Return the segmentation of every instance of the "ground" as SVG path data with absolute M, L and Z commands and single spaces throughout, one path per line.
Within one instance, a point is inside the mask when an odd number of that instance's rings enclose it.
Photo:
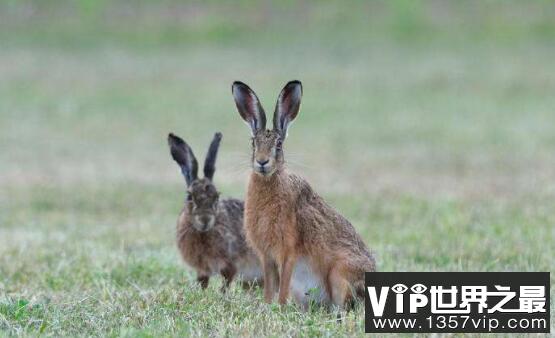
M 215 130 L 224 134 L 214 182 L 224 196 L 243 196 L 249 167 L 249 131 L 238 116 L 231 95 L 231 81 L 240 79 L 255 88 L 270 115 L 280 88 L 291 78 L 304 82 L 303 106 L 283 148 L 290 168 L 308 179 L 315 189 L 351 221 L 375 254 L 380 271 L 550 271 L 555 264 L 555 6 L 549 1 L 431 2 L 312 2 L 257 5 L 243 0 L 233 6 L 211 2 L 109 3 L 82 0 L 67 6 L 55 1 L 5 2 L 0 7 L 0 335 L 99 336 L 260 336 L 363 336 L 363 310 L 359 308 L 338 325 L 334 316 L 321 311 L 301 313 L 292 305 L 285 309 L 263 303 L 261 292 L 246 293 L 237 284 L 224 296 L 219 291 L 219 278 L 204 292 L 194 284 L 194 273 L 181 262 L 175 244 L 175 221 L 184 201 L 184 180 L 168 152 L 165 137 L 170 130 L 186 139 L 201 159 Z

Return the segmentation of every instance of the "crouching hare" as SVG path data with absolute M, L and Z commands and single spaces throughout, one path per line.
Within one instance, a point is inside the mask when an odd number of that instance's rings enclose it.
M 252 250 L 246 244 L 243 226 L 243 217 L 244 207 L 243 202 L 237 199 L 219 199 L 219 193 L 213 183 L 213 178 L 215 171 L 215 162 L 220 142 L 222 137 L 221 133 L 216 133 L 210 145 L 204 167 L 204 178 L 197 178 L 198 166 L 197 161 L 190 147 L 179 137 L 170 133 L 168 139 L 171 155 L 180 167 L 187 183 L 187 195 L 184 207 L 178 218 L 177 227 L 177 244 L 184 261 L 197 271 L 197 279 L 203 289 L 207 287 L 211 276 L 220 274 L 224 277 L 223 292 L 229 285 L 235 276 L 239 275 L 244 284 L 258 284 L 262 278 L 262 273 L 258 259 Z
M 249 244 L 257 251 L 264 270 L 264 296 L 266 302 L 271 303 L 277 286 L 279 304 L 286 304 L 290 291 L 297 303 L 304 307 L 313 301 L 326 306 L 333 305 L 341 309 L 364 294 L 364 271 L 375 271 L 375 260 L 350 222 L 324 201 L 303 178 L 287 171 L 284 161 L 283 143 L 287 135 L 287 129 L 299 112 L 303 87 L 299 81 L 290 81 L 283 89 L 278 98 L 273 118 L 273 129 L 266 129 L 266 115 L 255 93 L 243 82 L 233 82 L 232 91 L 239 114 L 252 130 L 252 171 L 249 180 L 245 203 L 245 230 Z

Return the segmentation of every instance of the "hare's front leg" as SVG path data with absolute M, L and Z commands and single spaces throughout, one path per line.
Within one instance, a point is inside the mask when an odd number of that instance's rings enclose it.
M 289 294 L 291 279 L 293 270 L 295 263 L 296 257 L 291 253 L 285 255 L 281 265 L 281 269 L 279 290 L 278 303 L 282 305 L 286 304 Z
M 221 269 L 221 274 L 224 278 L 224 282 L 221 288 L 221 291 L 225 293 L 226 291 L 229 287 L 237 271 L 236 267 L 232 264 L 228 264 L 222 271 Z
M 209 281 L 209 277 L 208 276 L 198 275 L 197 277 L 197 281 L 200 285 L 202 289 L 206 289 L 208 285 Z
M 264 296 L 265 302 L 269 304 L 272 303 L 276 289 L 275 291 L 276 286 L 276 282 L 278 278 L 277 273 L 277 268 L 275 262 L 272 258 L 267 255 L 265 255 L 262 259 L 263 268 L 264 272 Z

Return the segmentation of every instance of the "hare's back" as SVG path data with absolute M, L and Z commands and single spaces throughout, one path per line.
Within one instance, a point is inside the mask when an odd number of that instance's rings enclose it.
M 343 252 L 349 255 L 362 256 L 361 260 L 371 256 L 364 242 L 351 223 L 334 208 L 327 203 L 323 198 L 316 193 L 304 179 L 298 177 L 295 179 L 298 189 L 298 197 L 295 204 L 297 223 L 304 238 L 303 239 L 307 244 L 311 244 L 317 247 L 335 252 Z
M 217 217 L 218 221 L 222 226 L 230 231 L 243 233 L 242 229 L 244 208 L 244 202 L 238 199 L 230 198 L 226 198 L 219 201 L 218 215 Z

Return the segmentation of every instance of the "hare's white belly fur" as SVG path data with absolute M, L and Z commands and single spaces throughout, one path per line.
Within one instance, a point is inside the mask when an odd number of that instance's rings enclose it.
M 291 292 L 297 302 L 301 305 L 306 307 L 311 301 L 320 304 L 329 302 L 329 296 L 326 291 L 320 276 L 314 273 L 308 261 L 305 257 L 301 257 L 297 261 L 292 274 L 291 287 Z
M 258 263 L 257 257 L 248 255 L 243 258 L 238 260 L 236 264 L 237 273 L 242 281 L 247 282 L 255 282 L 263 280 L 263 272 L 261 268 Z
M 263 278 L 263 273 L 260 267 L 256 266 L 249 265 L 246 265 L 239 267 L 238 275 L 239 273 L 241 280 L 248 282 L 252 282 L 260 280 L 264 279 Z

